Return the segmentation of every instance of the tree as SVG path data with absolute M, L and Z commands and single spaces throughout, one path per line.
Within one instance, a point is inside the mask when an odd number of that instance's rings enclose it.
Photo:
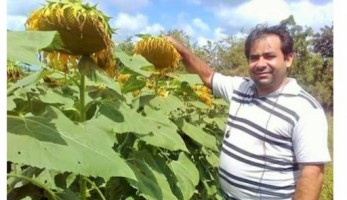
M 280 23 L 286 26 L 293 37 L 294 43 L 295 59 L 292 67 L 290 68 L 289 75 L 296 78 L 301 85 L 316 98 L 320 101 L 325 110 L 330 114 L 333 110 L 333 59 L 332 61 L 333 53 L 332 44 L 333 28 L 326 26 L 321 29 L 321 33 L 315 33 L 311 27 L 303 27 L 296 24 L 293 16 L 290 16 L 286 19 L 281 21 Z
M 333 26 L 325 26 L 319 30 L 322 32 L 314 34 L 313 45 L 314 49 L 314 52 L 321 54 L 324 58 L 329 57 L 333 57 Z

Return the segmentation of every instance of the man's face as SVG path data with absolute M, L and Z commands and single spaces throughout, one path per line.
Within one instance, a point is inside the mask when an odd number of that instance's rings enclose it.
M 281 43 L 280 38 L 276 35 L 267 35 L 256 40 L 250 50 L 250 54 L 248 62 L 249 68 L 249 72 L 251 77 L 254 81 L 257 89 L 258 95 L 265 95 L 270 93 L 276 90 L 281 87 L 284 83 L 286 77 L 286 73 L 287 69 L 291 66 L 293 58 L 291 54 L 285 57 L 281 50 Z

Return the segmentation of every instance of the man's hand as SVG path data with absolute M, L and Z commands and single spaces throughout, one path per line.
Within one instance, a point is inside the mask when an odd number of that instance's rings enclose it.
M 211 89 L 212 87 L 212 79 L 214 71 L 208 66 L 208 64 L 198 57 L 191 51 L 180 42 L 178 40 L 171 36 L 164 36 L 166 35 L 162 36 L 165 38 L 173 44 L 176 49 L 180 54 L 182 58 L 182 60 L 186 67 L 189 72 L 193 73 L 198 74 L 201 79 L 205 85 L 206 86 Z

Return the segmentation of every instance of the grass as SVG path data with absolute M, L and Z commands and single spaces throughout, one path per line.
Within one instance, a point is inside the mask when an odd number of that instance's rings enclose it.
M 324 181 L 321 193 L 320 200 L 330 200 L 334 199 L 333 196 L 333 162 L 330 163 L 325 166 L 325 174 Z M 328 120 L 329 130 L 328 137 L 328 141 L 330 154 L 332 159 L 333 159 L 333 117 L 329 115 Z

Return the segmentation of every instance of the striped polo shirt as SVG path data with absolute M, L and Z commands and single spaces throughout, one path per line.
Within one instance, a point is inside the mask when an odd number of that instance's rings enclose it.
M 257 97 L 253 80 L 240 77 L 225 76 L 219 73 L 215 73 L 212 82 L 213 91 L 214 95 L 221 96 L 230 104 L 228 117 L 220 157 L 219 176 L 220 184 L 226 199 L 290 199 L 294 193 L 299 172 L 299 163 L 325 163 L 330 161 L 327 139 L 327 121 L 324 111 L 318 102 L 298 85 L 295 79 L 288 78 L 288 83 L 281 89 L 265 96 Z

